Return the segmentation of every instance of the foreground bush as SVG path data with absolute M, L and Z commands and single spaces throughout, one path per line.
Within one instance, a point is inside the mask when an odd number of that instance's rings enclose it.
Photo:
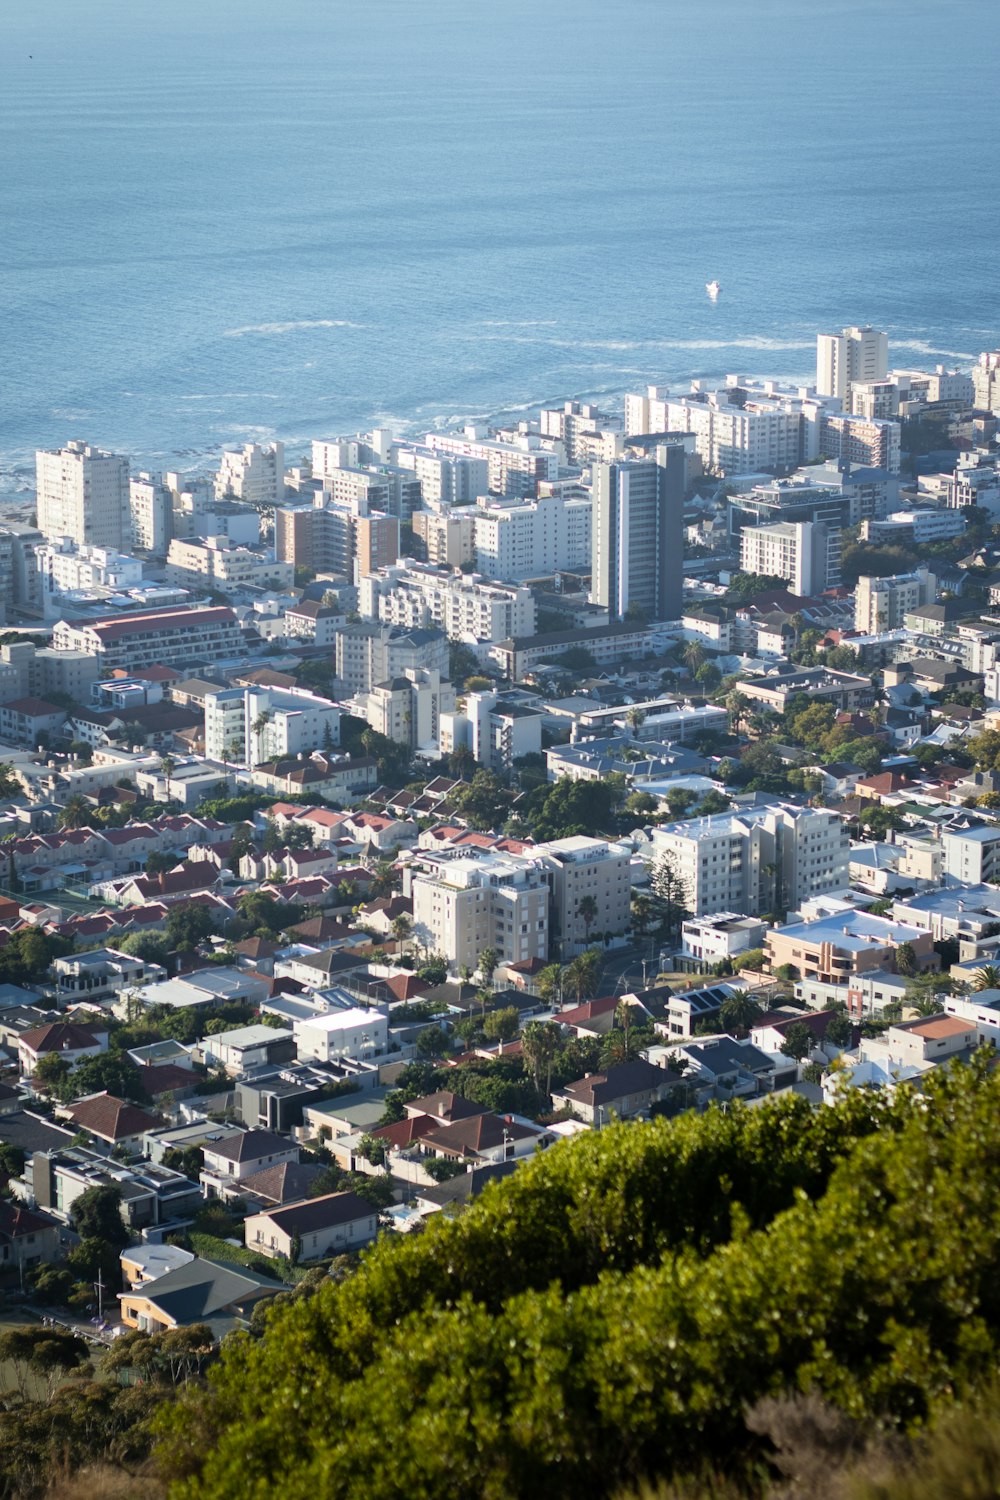
M 161 1459 L 179 1479 L 177 1495 L 215 1500 L 280 1492 L 289 1500 L 323 1497 L 490 1497 L 610 1495 L 631 1479 L 698 1473 L 709 1457 L 735 1475 L 759 1457 L 763 1442 L 744 1425 L 743 1411 L 771 1393 L 813 1390 L 853 1419 L 912 1424 L 993 1373 L 1000 1312 L 1000 1084 L 983 1066 L 931 1079 L 926 1097 L 902 1096 L 894 1106 L 861 1094 L 813 1117 L 793 1100 L 758 1110 L 616 1129 L 554 1149 L 489 1193 L 458 1223 L 433 1225 L 420 1240 L 377 1248 L 356 1276 L 276 1315 L 263 1341 L 232 1340 L 204 1398 L 182 1401 L 167 1414 Z

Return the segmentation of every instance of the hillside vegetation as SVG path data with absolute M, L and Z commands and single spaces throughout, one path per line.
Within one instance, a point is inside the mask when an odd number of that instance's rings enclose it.
M 985 1064 L 931 1079 L 926 1098 L 902 1094 L 894 1104 L 862 1091 L 815 1115 L 795 1097 L 765 1107 L 613 1129 L 549 1150 L 452 1223 L 439 1219 L 417 1240 L 381 1244 L 352 1278 L 275 1312 L 263 1340 L 231 1339 L 205 1391 L 181 1399 L 163 1412 L 159 1459 L 184 1500 L 248 1497 L 482 1497 L 610 1495 L 642 1482 L 713 1473 L 747 1482 L 770 1445 L 744 1416 L 765 1397 L 809 1391 L 858 1422 L 917 1426 L 994 1375 L 1000 1309 L 1000 1084 Z

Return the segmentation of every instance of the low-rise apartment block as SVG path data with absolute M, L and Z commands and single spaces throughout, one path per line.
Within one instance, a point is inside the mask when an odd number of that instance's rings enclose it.
M 424 946 L 446 955 L 452 969 L 477 968 L 480 954 L 489 947 L 497 950 L 502 964 L 547 958 L 549 945 L 549 885 L 541 868 L 534 863 L 490 854 L 481 859 L 443 859 L 434 869 L 412 877 L 413 927 Z

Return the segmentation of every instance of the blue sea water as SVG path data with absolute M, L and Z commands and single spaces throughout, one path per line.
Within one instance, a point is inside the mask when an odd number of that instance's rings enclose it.
M 732 371 L 809 377 L 816 329 L 869 320 L 889 330 L 894 363 L 968 362 L 998 341 L 997 70 L 1000 6 L 993 0 L 322 0 L 33 0 L 4 8 L 0 38 L 0 474 L 17 483 L 33 450 L 79 436 L 159 466 L 187 467 L 231 442 L 279 435 L 291 444 L 379 423 L 431 428 L 578 395 L 612 397 L 647 380 L 674 386 Z M 703 286 L 715 277 L 724 290 L 713 306 Z

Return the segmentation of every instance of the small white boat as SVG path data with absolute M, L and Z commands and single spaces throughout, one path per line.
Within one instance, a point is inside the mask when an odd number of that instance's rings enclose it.
M 721 291 L 721 285 L 716 279 L 706 283 L 706 291 L 711 299 L 716 299 Z

